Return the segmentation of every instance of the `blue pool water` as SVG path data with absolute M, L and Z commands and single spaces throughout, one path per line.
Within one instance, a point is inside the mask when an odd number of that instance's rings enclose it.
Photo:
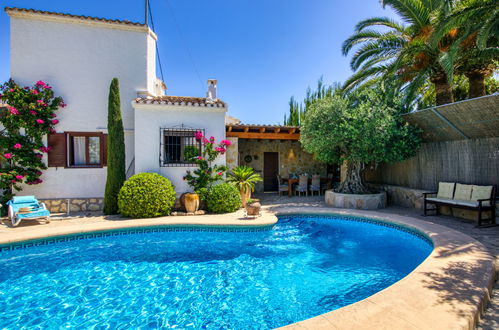
M 112 329 L 120 328 L 231 329 L 263 329 L 274 328 L 309 318 L 361 300 L 389 286 L 409 273 L 428 256 L 432 249 L 431 244 L 415 235 L 400 230 L 371 223 L 327 217 L 286 216 L 271 230 L 258 232 L 167 232 L 136 234 L 87 239 L 1 252 L 0 257 L 0 328 L 81 328 Z

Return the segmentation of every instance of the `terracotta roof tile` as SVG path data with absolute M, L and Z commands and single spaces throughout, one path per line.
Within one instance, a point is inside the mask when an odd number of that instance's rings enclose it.
M 13 7 L 5 7 L 6 13 L 14 12 L 40 14 L 52 16 L 56 16 L 72 18 L 101 22 L 127 25 L 138 26 L 146 26 L 143 23 L 133 22 L 126 20 L 110 19 L 95 17 L 79 15 L 75 15 L 64 13 L 53 12 L 30 9 Z
M 187 97 L 175 96 L 163 95 L 165 96 L 149 97 L 144 97 L 136 98 L 134 102 L 141 104 L 161 104 L 176 105 L 191 106 L 222 107 L 226 107 L 225 103 L 219 99 L 217 99 L 213 102 L 209 102 L 206 98 L 196 97 Z

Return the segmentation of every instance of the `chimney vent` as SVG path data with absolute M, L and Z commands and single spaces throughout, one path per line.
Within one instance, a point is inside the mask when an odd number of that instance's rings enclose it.
M 208 102 L 213 102 L 217 100 L 217 80 L 213 79 L 210 79 L 207 81 L 208 85 L 208 89 L 206 98 Z

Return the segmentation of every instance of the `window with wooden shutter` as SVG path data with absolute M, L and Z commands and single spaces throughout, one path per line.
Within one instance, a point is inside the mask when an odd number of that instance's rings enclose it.
M 48 153 L 48 167 L 66 167 L 66 135 L 63 133 L 48 134 L 48 145 L 52 148 Z
M 48 145 L 52 147 L 48 155 L 48 167 L 54 167 L 79 168 L 100 167 L 107 165 L 107 135 L 100 132 L 66 132 L 62 133 L 49 134 L 48 139 Z

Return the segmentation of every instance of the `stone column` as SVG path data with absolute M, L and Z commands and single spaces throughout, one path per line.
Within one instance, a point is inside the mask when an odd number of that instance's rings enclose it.
M 231 145 L 227 148 L 226 157 L 226 164 L 229 170 L 239 165 L 239 153 L 238 138 L 236 137 L 228 137 L 227 140 L 231 141 Z

